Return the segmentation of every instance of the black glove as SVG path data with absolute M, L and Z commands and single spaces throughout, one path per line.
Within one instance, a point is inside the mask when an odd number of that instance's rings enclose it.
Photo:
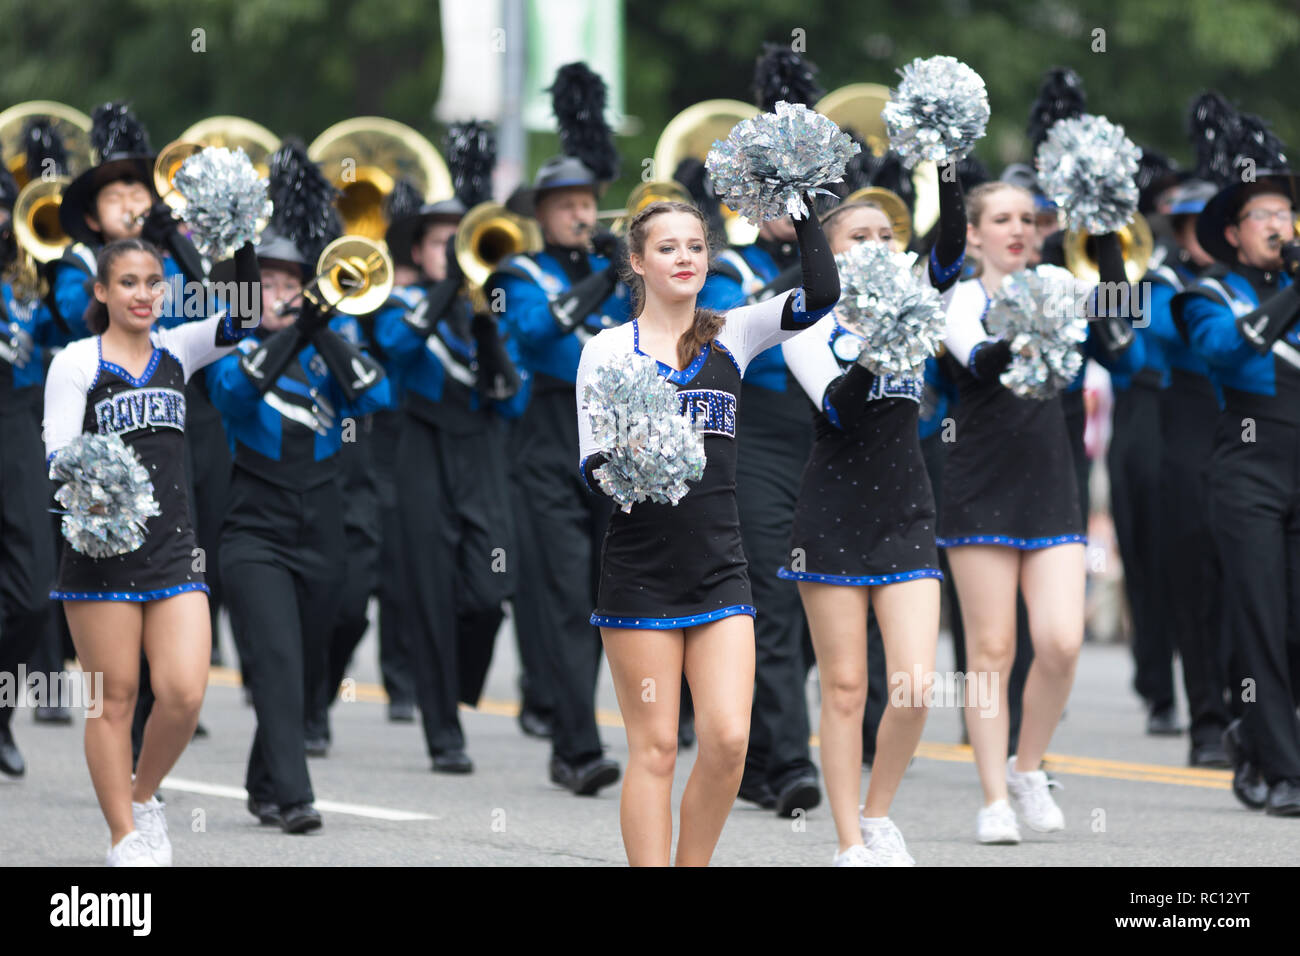
M 289 364 L 306 343 L 306 339 L 297 325 L 291 325 L 270 335 L 255 349 L 240 356 L 239 368 L 253 384 L 260 396 L 270 390 Z
M 1282 271 L 1294 279 L 1300 278 L 1300 240 L 1293 240 L 1283 244 L 1281 249 L 1282 263 Z
M 814 312 L 833 306 L 840 297 L 840 284 L 838 270 L 828 241 L 813 210 L 815 206 L 809 194 L 803 198 L 810 211 L 809 215 L 802 219 L 794 219 L 793 224 L 799 247 L 805 312 Z M 786 330 L 802 328 L 805 324 L 792 321 L 792 297 L 787 300 L 782 317 L 781 327 Z
M 305 338 L 311 338 L 318 330 L 327 327 L 329 321 L 332 316 L 332 312 L 324 310 L 304 294 L 299 303 L 296 324 Z
M 455 281 L 458 287 L 465 277 L 456 256 L 456 235 L 452 234 L 447 240 L 445 256 L 446 263 L 445 268 L 445 281 Z
M 954 165 L 939 167 L 938 188 L 940 203 L 939 233 L 931 257 L 931 277 L 936 267 L 945 270 L 946 279 L 935 286 L 942 292 L 960 279 L 959 271 L 953 271 L 951 275 L 946 275 L 946 271 L 956 265 L 964 253 L 967 228 L 963 190 Z
M 426 295 L 415 307 L 407 310 L 403 316 L 404 321 L 415 331 L 426 335 L 433 331 L 437 323 L 454 303 L 462 285 L 462 277 L 457 267 L 456 276 L 450 275 L 442 281 L 425 285 Z
M 623 243 L 622 239 L 609 230 L 598 227 L 592 232 L 590 240 L 593 252 L 613 262 L 618 261 Z
M 517 393 L 522 384 L 520 376 L 506 349 L 504 341 L 500 336 L 496 319 L 491 314 L 475 313 L 472 322 L 472 333 L 476 343 L 477 371 L 477 389 L 483 397 L 495 401 L 505 401 Z
M 868 399 L 877 376 L 861 364 L 855 363 L 845 374 L 830 384 L 825 394 L 825 404 L 833 409 L 841 427 L 846 431 L 852 430 L 865 415 L 868 408 Z
M 322 357 L 331 374 L 349 402 L 354 402 L 363 393 L 381 382 L 385 377 L 385 371 L 378 361 L 367 355 L 326 326 L 317 329 L 311 336 L 310 340 Z
M 977 348 L 970 369 L 977 378 L 984 381 L 993 381 L 1005 371 L 1011 360 L 1012 355 L 1010 343 L 1004 340 L 1000 340 Z
M 606 299 L 613 293 L 618 281 L 617 274 L 613 267 L 608 267 L 578 281 L 569 289 L 559 294 L 550 304 L 550 311 L 557 325 L 566 333 L 571 332 Z
M 1105 353 L 1112 357 L 1120 355 L 1130 347 L 1135 339 L 1132 323 L 1132 305 L 1134 298 L 1126 274 L 1121 242 L 1115 232 L 1096 235 L 1094 240 L 1098 264 L 1099 282 L 1109 287 L 1106 296 L 1107 303 L 1118 303 L 1118 314 L 1100 314 L 1098 296 L 1101 290 L 1094 292 L 1093 307 L 1089 313 L 1090 330 Z M 1111 296 L 1111 290 L 1116 290 L 1119 294 Z
M 146 216 L 141 227 L 141 238 L 162 249 L 168 248 L 168 235 L 177 228 L 177 223 L 169 206 L 161 200 L 156 200 Z
M 1273 295 L 1253 311 L 1237 319 L 1237 327 L 1241 335 L 1262 355 L 1268 353 L 1276 341 L 1286 333 L 1300 316 L 1300 282 L 1295 282 Z

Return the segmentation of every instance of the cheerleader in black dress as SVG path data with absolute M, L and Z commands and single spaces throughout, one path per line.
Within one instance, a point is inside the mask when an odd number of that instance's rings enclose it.
M 162 515 L 148 518 L 143 545 L 133 553 L 95 560 L 64 545 L 57 585 L 50 598 L 62 601 L 83 670 L 103 683 L 92 687 L 91 707 L 103 706 L 101 716 L 86 720 L 86 754 L 92 781 L 111 833 L 108 865 L 170 865 L 171 853 L 162 807 L 153 794 L 194 733 L 207 681 L 211 635 L 202 557 L 196 547 L 184 468 L 185 383 L 195 371 L 225 354 L 250 330 L 254 319 L 227 310 L 172 328 L 156 328 L 164 273 L 159 250 L 141 239 L 125 239 L 107 245 L 98 255 L 92 336 L 72 343 L 53 359 L 46 384 L 44 423 L 46 454 L 51 457 L 81 433 L 116 434 L 134 450 L 149 473 Z M 130 732 L 143 650 L 149 662 L 155 699 L 133 783 Z M 237 253 L 237 279 L 247 276 L 252 247 Z
M 982 320 L 1004 276 L 1025 268 L 1035 232 L 1034 198 L 1021 187 L 1002 182 L 983 184 L 971 192 L 968 203 L 968 250 L 981 261 L 980 275 L 957 284 L 949 305 L 946 368 L 958 387 L 953 440 L 947 455 L 943 480 L 945 500 L 937 543 L 946 549 L 960 602 L 967 645 L 967 672 L 979 676 L 979 693 L 967 693 L 965 719 L 983 790 L 984 804 L 977 817 L 977 837 L 983 843 L 1019 843 L 1018 814 L 1036 832 L 1063 830 L 1065 821 L 1039 766 L 1068 698 L 1083 637 L 1085 581 L 1085 535 L 1067 427 L 1059 396 L 1044 400 L 1019 398 L 998 381 L 1011 359 L 1010 343 L 989 339 Z M 1025 598 L 1034 655 L 1023 696 L 1023 718 L 1016 755 L 1008 759 L 1007 679 L 1014 659 L 1017 586 Z M 1121 258 L 1117 277 L 1110 266 L 1119 249 L 1113 236 L 1097 237 L 1103 281 L 1124 278 Z
M 605 460 L 593 438 L 584 395 L 585 385 L 599 366 L 635 352 L 656 359 L 661 376 L 678 387 L 683 409 L 703 431 L 707 463 L 703 477 L 676 506 L 643 502 L 613 514 L 603 543 L 597 609 L 590 620 L 600 626 L 627 732 L 630 755 L 621 801 L 622 832 L 630 864 L 669 864 L 672 838 L 671 793 L 676 754 L 680 683 L 684 672 L 694 701 L 699 754 L 683 795 L 677 865 L 706 865 L 739 789 L 746 749 L 754 679 L 753 607 L 735 496 L 735 439 L 741 376 L 752 357 L 814 323 L 838 301 L 839 284 L 834 262 L 815 216 L 796 222 L 804 273 L 802 288 L 721 314 L 695 309 L 708 269 L 707 225 L 694 206 L 656 201 L 634 216 L 627 233 L 631 284 L 638 298 L 633 321 L 598 334 L 584 346 L 576 383 L 583 476 L 592 489 L 599 487 L 593 473 Z
M 801 481 L 787 565 L 778 570 L 779 577 L 797 581 L 816 651 L 822 700 L 819 730 L 823 773 L 840 843 L 834 865 L 914 866 L 899 830 L 888 817 L 890 804 L 921 736 L 933 674 L 939 624 L 941 575 L 935 538 L 935 504 L 920 445 L 918 423 L 923 376 L 877 376 L 855 361 L 865 343 L 830 315 L 783 345 L 786 363 L 815 406 L 815 442 Z M 880 623 L 886 655 L 889 703 L 879 729 L 867 798 L 859 813 L 863 720 L 868 685 L 867 620 L 871 604 Z M 951 288 L 961 272 L 966 228 L 960 182 L 940 177 L 941 229 L 928 261 L 929 282 L 942 293 Z M 889 217 L 874 203 L 853 201 L 831 211 L 822 221 L 834 254 L 845 252 L 861 241 L 894 242 Z

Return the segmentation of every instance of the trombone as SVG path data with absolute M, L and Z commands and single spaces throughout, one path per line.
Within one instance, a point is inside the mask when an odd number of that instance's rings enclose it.
M 301 294 L 324 312 L 335 311 L 355 316 L 368 314 L 378 309 L 388 298 L 394 286 L 394 270 L 391 256 L 380 243 L 362 236 L 345 235 L 327 245 L 318 259 L 315 276 Z
M 616 234 L 622 235 L 631 219 L 649 204 L 659 201 L 675 201 L 694 206 L 694 201 L 687 190 L 674 180 L 655 180 L 641 183 L 630 193 L 624 209 L 603 210 L 597 213 L 597 219 L 615 219 L 610 230 Z

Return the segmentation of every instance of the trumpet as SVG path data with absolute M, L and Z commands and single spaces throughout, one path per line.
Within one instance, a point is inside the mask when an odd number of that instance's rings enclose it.
M 39 265 L 58 259 L 72 240 L 63 230 L 59 222 L 59 210 L 64 189 L 70 180 L 67 176 L 48 180 L 34 180 L 23 187 L 16 199 L 12 213 L 12 227 L 18 254 L 8 273 L 18 299 L 30 299 L 40 295 L 42 285 Z
M 156 193 L 164 202 L 174 210 L 180 210 L 185 206 L 187 201 L 182 193 L 175 188 L 174 181 L 176 175 L 186 159 L 205 148 L 197 143 L 175 140 L 167 145 L 156 158 L 153 170 L 153 185 Z M 135 217 L 142 223 L 144 217 Z
M 622 235 L 633 217 L 651 203 L 659 201 L 675 201 L 694 206 L 694 201 L 687 190 L 675 181 L 647 181 L 639 185 L 630 193 L 624 209 L 608 210 L 597 212 L 597 219 L 615 218 L 611 231 L 618 235 Z
M 534 220 L 510 212 L 504 205 L 492 202 L 485 202 L 471 208 L 460 221 L 455 237 L 454 248 L 457 264 L 465 277 L 470 296 L 477 311 L 487 307 L 482 295 L 482 287 L 495 269 L 510 256 L 521 253 L 538 251 L 544 246 L 540 228 Z

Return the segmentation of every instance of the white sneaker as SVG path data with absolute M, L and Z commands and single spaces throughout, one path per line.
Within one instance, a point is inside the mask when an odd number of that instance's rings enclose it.
M 1050 786 L 1061 786 L 1055 781 L 1049 781 L 1042 770 L 1020 773 L 1014 770 L 1015 758 L 1011 756 L 1007 766 L 1007 781 L 1009 797 L 1017 812 L 1024 817 L 1028 826 L 1038 832 L 1053 832 L 1065 829 L 1063 814 L 1050 795 Z
M 154 854 L 145 837 L 139 830 L 132 830 L 107 852 L 106 865 L 112 867 L 155 867 L 159 866 Z
M 132 802 L 133 817 L 137 832 L 141 833 L 155 859 L 158 866 L 167 867 L 172 866 L 172 849 L 168 835 L 164 807 L 156 797 L 152 797 L 144 804 Z
M 1017 844 L 1021 841 L 1015 814 L 1006 800 L 998 800 L 993 803 L 980 809 L 977 816 L 977 838 L 981 844 Z
M 878 865 L 889 866 L 916 866 L 915 861 L 907 851 L 902 834 L 889 818 L 884 818 L 882 822 L 868 824 L 865 817 L 859 817 L 860 830 L 868 853 L 882 860 Z
M 854 866 L 861 867 L 880 865 L 873 861 L 873 857 L 867 850 L 865 846 L 859 844 L 850 847 L 844 851 L 836 854 L 833 859 L 832 866 L 839 867 L 850 867 Z

